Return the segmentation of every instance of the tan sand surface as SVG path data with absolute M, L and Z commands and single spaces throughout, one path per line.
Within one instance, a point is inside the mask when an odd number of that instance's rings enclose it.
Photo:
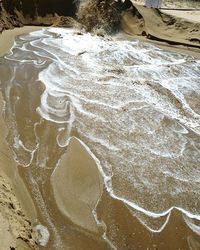
M 12 188 L 14 189 L 14 192 L 20 202 L 23 209 L 31 221 L 33 222 L 35 221 L 37 216 L 35 208 L 31 198 L 24 183 L 20 177 L 18 171 L 17 165 L 13 158 L 13 156 L 10 150 L 6 141 L 7 129 L 4 123 L 4 121 L 2 117 L 2 112 L 4 109 L 4 105 L 2 97 L 2 95 L 0 92 L 0 111 L 1 113 L 0 124 L 0 169 L 2 174 L 7 176 L 7 177 L 12 184 Z
M 91 212 L 102 193 L 102 182 L 96 167 L 95 163 L 85 148 L 78 143 L 77 144 L 76 139 L 61 160 L 57 170 L 52 177 L 52 185 L 54 189 L 54 193 L 58 208 L 69 217 L 72 222 L 73 223 L 82 227 L 89 231 L 97 232 L 97 227 L 94 221 L 92 212 Z M 7 130 L 2 119 L 1 118 L 0 127 L 0 138 L 1 158 L 0 169 L 8 175 L 14 188 L 13 191 L 17 196 L 31 221 L 34 221 L 37 216 L 35 210 L 34 205 L 22 180 L 19 176 L 16 164 L 5 140 Z M 109 198 L 102 202 L 102 217 L 104 221 L 108 220 L 108 225 L 112 225 L 108 229 L 108 234 L 111 233 L 110 238 L 114 238 L 116 233 L 116 241 L 121 237 L 121 233 L 112 232 L 113 217 L 116 216 L 115 226 L 119 221 L 119 227 L 122 227 L 121 232 L 124 233 L 124 237 L 131 237 L 127 240 L 131 245 L 134 238 L 131 234 L 133 232 L 133 228 L 128 236 L 127 231 L 131 219 L 125 221 L 128 216 L 127 208 L 125 208 L 123 214 L 120 210 L 120 208 L 113 208 L 109 211 L 105 211 L 108 204 L 112 205 L 115 202 Z M 8 51 L 13 42 L 16 35 L 39 29 L 42 27 L 24 27 L 22 28 L 18 28 L 11 31 L 5 31 L 0 37 L 0 55 L 2 55 Z M 21 227 L 17 224 L 20 219 L 17 216 L 16 223 L 10 221 L 0 214 L 0 220 L 5 227 L 1 227 L 0 236 L 4 234 L 5 230 L 3 230 L 9 226 L 16 226 L 19 233 Z M 140 35 L 141 30 L 145 27 L 146 30 L 145 22 L 137 20 L 138 24 L 132 24 L 129 35 L 136 34 Z M 6 240 L 4 242 L 5 247 L 15 244 L 15 240 L 17 233 L 13 236 L 13 233 L 9 232 L 6 236 Z M 69 231 L 66 237 L 66 246 L 69 240 L 76 241 L 77 246 L 82 245 L 82 236 L 79 236 L 80 244 L 78 241 L 78 237 L 71 236 Z M 56 213 L 56 206 L 54 203 L 51 211 L 57 221 L 62 225 L 63 221 L 63 217 Z M 150 243 L 152 240 L 152 234 L 142 228 L 138 235 L 138 239 L 143 243 L 142 234 L 144 230 L 147 235 Z M 153 19 L 155 13 L 150 12 L 146 13 L 144 10 L 144 16 L 148 19 Z M 87 240 L 83 238 L 84 243 L 88 241 L 87 246 L 94 246 L 93 238 Z M 26 246 L 21 247 L 24 244 L 20 237 L 19 250 L 28 249 Z M 190 245 L 198 245 L 199 243 L 194 240 L 189 238 Z M 82 215 L 76 210 L 78 206 L 84 207 Z M 99 247 L 94 249 L 107 249 L 100 241 Z M 66 198 L 66 204 L 61 204 L 62 197 L 64 194 Z M 135 218 L 136 228 L 139 228 L 141 225 Z M 172 236 L 174 237 L 173 225 L 171 225 L 170 230 Z M 78 152 L 81 157 L 78 161 L 75 152 Z M 11 211 L 12 214 L 12 205 L 7 206 L 11 206 L 11 210 L 3 208 L 2 211 Z M 163 238 L 167 239 L 168 232 L 165 232 Z M 119 241 L 119 249 L 123 249 L 121 245 L 120 245 L 123 240 Z M 50 187 L 47 183 L 45 188 L 51 191 Z M 163 37 L 164 32 L 161 28 L 161 37 Z M 3 102 L 1 102 L 1 111 L 3 108 Z M 187 230 L 188 234 L 191 233 L 187 228 L 183 230 Z M 148 30 L 152 29 L 149 23 Z M 89 181 L 90 188 L 86 185 Z M 80 166 L 84 168 L 80 172 Z M 9 193 L 12 194 L 11 189 L 9 189 Z M 180 238 L 182 237 L 181 230 L 180 232 Z M 17 199 L 13 202 L 17 204 Z M 50 204 L 55 202 L 51 200 Z M 114 211 L 109 215 L 111 210 Z M 174 30 L 172 34 L 176 34 Z M 89 192 L 81 192 L 86 190 Z M 122 207 L 121 203 L 118 207 Z M 70 224 L 67 220 L 66 224 Z M 182 223 L 180 228 L 183 228 Z M 43 128 L 46 130 L 47 126 Z M 143 14 L 143 9 L 141 11 Z
M 200 11 L 187 11 L 171 10 L 162 10 L 162 14 L 163 13 L 174 16 L 175 17 L 184 19 L 190 21 L 188 22 L 200 23 Z
M 162 0 L 162 3 L 161 8 L 174 8 L 181 9 L 192 8 L 196 9 L 194 8 L 198 8 L 200 7 L 200 3 L 196 1 L 185 0 L 179 1 L 181 0 Z M 143 5 L 144 7 L 145 3 L 145 0 L 130 0 L 134 3 L 139 5 Z
M 21 207 L 17 199 L 9 179 L 1 172 L 0 179 L 0 223 L 1 227 L 0 228 L 0 238 L 1 244 L 0 249 L 3 250 L 15 249 L 20 250 L 38 249 L 37 236 L 36 231 L 33 231 L 30 220 L 28 220 Z
M 161 11 L 147 8 L 139 4 L 135 4 L 135 1 L 132 1 L 135 7 L 143 18 L 139 18 L 130 11 L 123 14 L 122 21 L 122 30 L 131 37 L 134 37 L 141 40 L 151 42 L 166 48 L 170 50 L 173 50 L 184 53 L 189 53 L 193 55 L 199 56 L 200 40 L 200 12 L 188 11 L 169 11 L 163 10 Z
M 91 231 L 98 232 L 98 228 L 92 212 L 101 196 L 103 191 L 103 180 L 101 175 L 98 171 L 98 167 L 95 161 L 92 157 L 88 152 L 85 146 L 76 138 L 72 137 L 68 146 L 67 153 L 63 156 L 59 165 L 54 171 L 52 178 L 52 184 L 54 192 L 55 199 L 60 210 L 64 214 L 76 224 L 81 226 L 86 229 Z
M 4 122 L 3 118 L 4 104 L 2 95 L 0 92 L 0 173 L 0 220 L 0 234 L 1 250 L 8 250 L 14 248 L 19 250 L 38 249 L 37 238 L 38 238 L 36 233 L 33 229 L 33 223 L 36 222 L 37 214 L 32 200 L 30 196 L 24 183 L 19 175 L 17 166 L 15 161 L 6 141 L 7 129 Z M 14 36 L 33 30 L 40 29 L 37 27 L 25 27 L 12 30 L 4 31 L 0 36 L 0 55 L 4 54 L 9 50 L 12 45 L 14 41 Z
M 196 19 L 196 21 L 194 24 L 193 20 L 189 21 L 189 16 L 187 19 L 176 16 L 178 12 L 169 12 L 172 14 L 166 14 L 155 9 L 150 9 L 139 5 L 135 5 L 135 6 L 144 19 L 145 32 L 159 39 L 162 39 L 170 42 L 174 42 L 191 45 L 192 46 L 198 46 L 200 47 L 199 39 L 200 35 L 200 20 Z M 176 15 L 173 15 L 173 13 L 176 14 Z M 187 16 L 186 13 L 185 16 Z
M 24 27 L 12 29 L 10 30 L 6 30 L 1 34 L 0 35 L 0 56 L 1 56 L 7 52 L 9 51 L 9 50 L 12 46 L 13 45 L 15 36 L 26 33 L 37 30 L 41 29 L 43 27 L 33 26 L 24 26 Z

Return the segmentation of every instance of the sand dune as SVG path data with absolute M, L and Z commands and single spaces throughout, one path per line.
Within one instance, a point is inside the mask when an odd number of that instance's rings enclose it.
M 141 18 L 138 18 L 130 12 L 125 12 L 123 18 L 122 23 L 122 27 L 124 31 L 131 35 L 140 35 L 147 36 L 148 39 L 154 40 L 158 40 L 172 44 L 181 44 L 186 46 L 188 45 L 192 47 L 200 48 L 200 17 L 199 12 L 192 11 L 188 12 L 178 11 L 150 9 L 140 5 L 134 3 L 134 7 L 137 9 L 141 16 Z

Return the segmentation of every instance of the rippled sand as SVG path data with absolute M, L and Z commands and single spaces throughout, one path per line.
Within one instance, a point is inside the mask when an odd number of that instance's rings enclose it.
M 199 193 L 200 163 L 200 60 L 194 57 L 165 51 L 154 46 L 134 40 L 127 40 L 120 38 L 103 38 L 77 32 L 73 30 L 50 28 L 17 37 L 12 50 L 0 62 L 0 81 L 3 95 L 6 102 L 5 111 L 5 120 L 9 130 L 7 140 L 13 152 L 14 158 L 19 166 L 20 172 L 29 189 L 38 211 L 40 221 L 50 231 L 50 240 L 46 249 L 120 249 L 199 249 L 200 203 Z

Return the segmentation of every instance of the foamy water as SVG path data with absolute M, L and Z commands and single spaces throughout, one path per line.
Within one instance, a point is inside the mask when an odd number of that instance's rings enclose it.
M 120 37 L 110 38 L 105 38 L 78 33 L 73 30 L 51 28 L 18 37 L 10 53 L 0 60 L 0 81 L 6 103 L 5 112 L 5 118 L 9 127 L 8 141 L 18 164 L 32 169 L 31 178 L 35 178 L 40 185 L 45 185 L 68 144 L 70 137 L 75 135 L 84 143 L 95 157 L 99 170 L 103 176 L 106 189 L 110 196 L 123 202 L 130 210 L 149 229 L 156 232 L 161 231 L 167 223 L 170 214 L 173 209 L 177 209 L 183 213 L 187 225 L 199 234 L 198 222 L 200 217 L 200 60 L 192 57 L 162 50 L 152 45 L 134 40 L 125 40 Z

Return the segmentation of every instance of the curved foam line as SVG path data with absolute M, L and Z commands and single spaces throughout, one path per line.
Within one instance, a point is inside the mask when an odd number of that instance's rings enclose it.
M 139 220 L 141 224 L 145 226 L 149 231 L 154 233 L 158 233 L 162 232 L 165 227 L 168 223 L 171 215 L 171 213 L 169 213 L 166 218 L 165 222 L 163 224 L 160 228 L 156 230 L 151 228 L 141 219 L 136 216 L 138 220 Z
M 195 224 L 188 220 L 189 219 L 184 217 L 186 216 L 183 217 L 185 222 L 191 230 L 200 236 L 200 226 L 195 225 Z
M 102 175 L 104 179 L 105 186 L 112 198 L 119 200 L 126 204 L 130 207 L 147 215 L 153 218 L 157 218 L 167 216 L 168 220 L 173 208 L 181 212 L 190 218 L 194 218 L 200 221 L 200 215 L 194 214 L 179 207 L 174 206 L 162 212 L 157 213 L 149 211 L 131 201 L 118 196 L 115 194 L 112 188 L 112 176 L 107 176 L 104 172 L 100 160 L 98 160 L 88 147 L 88 153 L 92 155 L 96 162 L 99 170 Z M 74 75 L 78 72 L 74 68 L 70 68 L 61 58 L 53 54 L 52 50 L 55 48 L 61 49 L 61 51 L 68 53 L 68 52 L 58 46 L 53 45 L 49 50 L 45 47 L 48 45 L 48 38 L 51 38 L 56 35 L 57 32 L 61 32 L 59 28 L 55 29 L 49 29 L 49 31 L 44 31 L 44 34 L 42 31 L 33 34 L 33 38 L 39 36 L 43 36 L 43 42 L 41 39 L 32 41 L 30 43 L 33 47 L 41 49 L 43 53 L 44 52 L 53 57 L 52 59 L 50 56 L 52 63 L 56 62 L 60 65 L 59 68 L 64 65 L 70 69 L 68 70 L 73 70 Z M 189 125 L 188 120 L 180 114 L 171 114 L 171 107 L 163 106 L 164 105 L 158 106 L 153 102 L 156 101 L 153 96 L 149 97 L 145 94 L 144 95 L 145 98 L 150 101 L 150 104 L 155 106 L 155 108 L 175 119 L 179 121 L 182 121 L 185 125 L 188 124 L 189 128 L 193 127 L 198 126 L 198 120 L 195 124 L 193 120 Z M 114 108 L 118 108 L 120 105 L 117 106 L 109 105 L 103 102 L 99 102 L 98 100 L 89 100 L 81 95 L 77 95 L 68 91 L 63 91 L 62 87 L 58 86 L 53 86 L 58 92 L 69 93 L 71 97 L 76 98 L 76 95 L 82 101 L 86 101 L 93 104 L 108 107 Z M 49 75 L 44 73 L 39 72 L 39 79 L 43 81 L 46 87 L 47 95 L 51 91 L 53 83 L 51 83 L 51 78 L 53 74 L 50 69 Z M 46 114 L 46 118 L 44 113 L 42 113 L 41 116 L 48 120 L 58 123 L 64 123 L 68 125 L 67 121 L 61 122 L 51 119 L 51 115 Z M 147 67 L 152 68 L 155 63 L 155 65 L 159 66 L 155 61 L 154 64 L 137 65 L 135 66 L 139 67 Z M 180 61 L 180 64 L 185 62 L 182 62 L 181 59 L 166 63 L 169 65 L 176 64 Z M 128 52 L 133 47 L 129 46 L 123 50 Z M 163 229 L 168 221 L 167 219 L 163 225 L 159 230 Z M 71 129 L 72 124 L 69 120 L 69 126 L 68 131 L 72 130 Z M 8 56 L 7 59 L 10 60 L 18 61 L 17 58 L 13 59 Z M 19 48 L 19 43 L 14 43 L 14 47 Z M 25 50 L 27 51 L 29 50 L 22 46 L 21 51 Z M 75 103 L 73 108 L 79 109 L 77 107 L 78 104 Z M 101 39 L 97 38 L 96 41 L 101 43 Z M 87 150 L 87 146 L 80 139 L 79 141 L 83 143 Z M 41 42 L 41 47 L 36 43 L 39 41 Z M 146 59 L 149 60 L 150 55 L 147 54 Z M 176 97 L 182 101 L 181 95 Z M 65 144 L 67 146 L 69 139 L 68 137 Z M 63 30 L 64 35 L 68 35 L 64 29 Z M 23 38 L 29 42 L 29 37 Z M 13 55 L 14 51 L 10 52 L 10 57 Z M 14 81 L 14 73 L 13 77 L 11 81 Z M 166 108 L 170 109 L 166 113 Z M 179 80 L 184 78 L 185 77 L 180 78 L 179 76 Z M 71 38 L 69 36 L 68 42 Z M 83 42 L 87 41 L 85 38 Z M 43 54 L 39 56 L 44 57 Z M 172 92 L 174 90 L 169 88 Z M 141 51 L 140 47 L 137 48 Z M 199 63 L 200 59 L 196 62 Z M 147 227 L 144 222 L 142 223 Z M 67 36 L 63 37 L 67 39 Z M 39 55 L 38 51 L 36 55 Z M 136 59 L 138 60 L 138 54 Z M 21 62 L 25 62 L 22 59 Z M 140 91 L 139 87 L 137 91 Z M 151 100 L 147 98 L 153 98 Z M 196 133 L 198 131 L 193 131 Z M 49 58 L 47 55 L 46 58 Z M 73 42 L 77 42 L 77 40 Z M 79 112 L 83 112 L 82 110 Z M 44 38 L 45 33 L 46 35 Z M 167 79 L 170 80 L 170 78 Z
M 112 176 L 110 177 L 106 176 L 102 168 L 101 164 L 99 160 L 92 152 L 88 146 L 82 141 L 78 138 L 76 136 L 76 138 L 86 149 L 88 153 L 92 156 L 96 163 L 98 168 L 104 179 L 104 182 L 106 189 L 111 196 L 113 198 L 117 200 L 121 201 L 129 206 L 134 209 L 143 213 L 148 216 L 153 218 L 157 218 L 165 216 L 167 216 L 167 220 L 159 230 L 154 230 L 149 227 L 143 222 L 142 224 L 150 230 L 150 231 L 155 232 L 161 232 L 167 224 L 172 211 L 175 209 L 181 212 L 188 217 L 192 219 L 195 219 L 200 220 L 200 215 L 196 215 L 191 213 L 192 212 L 187 211 L 182 208 L 175 206 L 172 207 L 160 213 L 157 213 L 149 211 L 141 207 L 135 203 L 125 199 L 121 197 L 116 196 L 113 191 L 112 186 Z

